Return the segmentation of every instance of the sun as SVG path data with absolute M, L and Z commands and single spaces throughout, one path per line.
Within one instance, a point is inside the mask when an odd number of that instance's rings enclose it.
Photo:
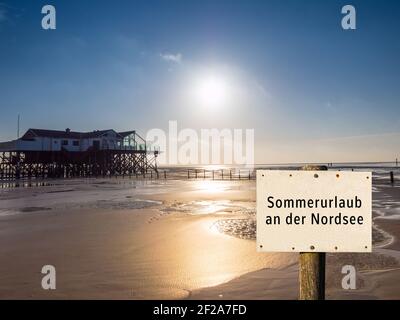
M 229 97 L 229 88 L 228 83 L 224 77 L 220 75 L 214 74 L 207 74 L 197 78 L 194 84 L 194 98 L 196 102 L 200 104 L 201 107 L 212 108 L 218 108 L 226 105 L 227 101 Z

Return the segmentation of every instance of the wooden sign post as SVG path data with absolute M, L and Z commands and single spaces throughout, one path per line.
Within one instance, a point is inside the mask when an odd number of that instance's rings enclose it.
M 327 166 L 306 166 L 299 170 L 257 170 L 257 251 L 262 252 L 299 252 L 299 282 L 300 286 L 299 295 L 299 300 L 320 300 L 325 299 L 325 263 L 326 253 L 355 252 L 371 252 L 372 242 L 372 172 L 334 171 L 328 171 Z
M 299 284 L 300 282 L 299 299 L 302 300 L 325 300 L 325 258 L 326 254 L 324 253 L 302 252 L 304 253 L 300 253 L 299 264 Z
M 316 252 L 301 252 L 299 259 L 299 285 L 300 283 L 299 298 L 301 300 L 325 300 L 325 275 L 326 253 Z M 315 166 L 307 165 L 302 168 L 302 170 L 311 171 L 325 171 L 329 169 L 325 166 Z M 310 248 L 311 251 L 314 248 Z

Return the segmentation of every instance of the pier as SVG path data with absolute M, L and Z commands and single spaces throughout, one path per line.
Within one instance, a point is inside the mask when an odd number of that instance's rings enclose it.
M 0 180 L 11 180 L 41 178 L 104 177 L 117 175 L 121 176 L 130 175 L 141 175 L 150 172 L 158 173 L 157 164 L 158 149 L 149 145 L 136 131 L 118 132 L 111 129 L 84 133 L 80 132 L 72 132 L 69 128 L 64 131 L 33 129 L 29 129 L 21 139 L 0 143 Z

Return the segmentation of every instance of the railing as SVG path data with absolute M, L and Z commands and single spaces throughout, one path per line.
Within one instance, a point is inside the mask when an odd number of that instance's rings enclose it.
M 101 149 L 99 150 L 108 150 L 127 151 L 139 151 L 156 152 L 160 152 L 160 147 L 158 146 L 151 146 L 143 144 L 139 144 L 135 146 L 123 145 L 122 146 L 116 145 L 108 146 L 110 145 L 102 145 Z

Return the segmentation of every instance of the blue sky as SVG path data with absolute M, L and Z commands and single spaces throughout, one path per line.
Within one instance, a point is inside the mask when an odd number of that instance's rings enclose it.
M 256 162 L 357 161 L 385 161 L 400 157 L 400 114 L 399 110 L 400 56 L 400 3 L 396 1 L 255 1 L 223 0 L 205 1 L 8 1 L 0 0 L 0 141 L 15 138 L 17 113 L 22 116 L 22 131 L 30 127 L 83 130 L 114 128 L 118 130 L 136 129 L 143 133 L 152 128 L 167 128 L 169 120 L 177 120 L 180 128 L 254 128 L 256 139 Z M 195 79 L 207 73 L 218 75 L 230 85 L 224 107 L 205 109 L 188 94 Z M 346 4 L 353 4 L 357 11 L 357 30 L 346 31 L 341 28 L 341 7 Z M 46 4 L 55 5 L 57 12 L 57 30 L 41 29 L 41 7 Z

